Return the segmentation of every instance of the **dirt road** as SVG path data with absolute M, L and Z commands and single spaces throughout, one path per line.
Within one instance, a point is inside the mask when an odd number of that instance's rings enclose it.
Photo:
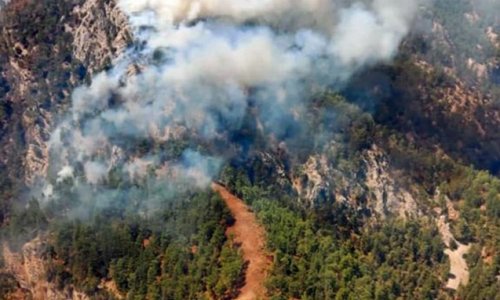
M 229 228 L 226 234 L 234 236 L 235 242 L 241 244 L 244 260 L 249 263 L 245 276 L 245 285 L 241 288 L 239 296 L 235 299 L 242 300 L 266 299 L 266 292 L 264 284 L 269 267 L 271 262 L 265 250 L 265 232 L 261 225 L 257 222 L 255 215 L 250 210 L 243 201 L 232 194 L 224 187 L 218 184 L 214 183 L 211 188 L 220 194 L 228 207 L 235 221 L 234 225 Z
M 446 287 L 450 289 L 457 290 L 460 285 L 467 285 L 469 278 L 469 270 L 464 255 L 468 253 L 471 246 L 462 244 L 455 240 L 455 239 L 451 232 L 449 225 L 446 221 L 445 216 L 441 216 L 438 220 L 438 228 L 441 234 L 443 241 L 447 248 L 444 252 L 449 256 L 450 262 L 450 274 L 453 274 L 453 277 L 449 278 Z M 457 247 L 454 251 L 450 247 L 453 240 L 456 243 Z

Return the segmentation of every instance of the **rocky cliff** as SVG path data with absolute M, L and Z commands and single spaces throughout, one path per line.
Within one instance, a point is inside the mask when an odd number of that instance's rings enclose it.
M 24 299 L 43 300 L 47 299 L 60 300 L 70 299 L 81 300 L 86 300 L 90 299 L 87 295 L 74 289 L 70 285 L 61 289 L 54 283 L 48 281 L 49 275 L 49 268 L 50 266 L 45 258 L 47 256 L 45 252 L 47 249 L 45 242 L 46 238 L 37 237 L 23 246 L 20 252 L 12 252 L 6 244 L 3 245 L 2 252 L 5 264 L 5 270 L 17 280 L 20 288 L 17 293 L 13 293 L 10 297 L 13 299 L 20 297 L 19 292 L 23 293 Z M 57 262 L 52 262 L 52 264 L 57 264 Z
M 351 174 L 340 168 L 332 165 L 324 155 L 318 156 L 311 156 L 308 160 L 300 169 L 301 171 L 294 175 L 293 186 L 300 200 L 308 206 L 313 207 L 320 207 L 326 203 L 332 203 L 336 201 L 347 204 L 358 209 L 366 209 L 374 215 L 383 219 L 390 216 L 395 216 L 403 218 L 419 216 L 420 212 L 415 198 L 402 181 L 396 178 L 397 170 L 391 166 L 386 153 L 374 144 L 373 147 L 363 153 L 357 174 Z
M 18 168 L 9 168 L 9 177 L 16 181 L 20 179 L 29 185 L 35 181 L 36 177 L 45 175 L 48 167 L 48 154 L 47 143 L 55 116 L 69 104 L 72 88 L 89 79 L 89 75 L 109 65 L 112 59 L 126 48 L 130 40 L 130 34 L 125 16 L 119 11 L 114 1 L 13 1 L 4 8 L 1 24 L 1 80 L 3 91 L 1 95 L 2 113 L 7 116 L 2 121 L 2 129 L 0 137 L 3 146 L 0 164 L 7 166 L 16 164 Z M 34 23 L 26 23 L 27 18 L 39 21 Z
M 498 101 L 499 66 L 497 54 L 492 56 L 492 51 L 499 51 L 498 26 L 490 26 L 491 21 L 481 22 L 485 14 L 473 6 L 464 8 L 460 13 L 473 30 L 466 36 L 474 42 L 473 51 L 463 50 L 471 43 L 461 41 L 449 21 L 445 7 L 438 8 L 436 15 L 424 17 L 431 27 L 409 35 L 401 47 L 401 54 L 393 65 L 380 65 L 356 75 L 342 92 L 346 102 L 355 104 L 370 112 L 377 126 L 360 133 L 364 144 L 358 148 L 347 144 L 357 125 L 354 118 L 347 121 L 344 128 L 327 127 L 324 131 L 327 137 L 341 136 L 338 141 L 327 142 L 324 148 L 312 150 L 306 145 L 307 152 L 300 155 L 288 154 L 285 143 L 272 150 L 255 146 L 249 160 L 242 163 L 254 181 L 273 182 L 305 209 L 322 208 L 340 204 L 375 222 L 392 217 L 411 218 L 422 216 L 427 208 L 421 193 L 432 194 L 434 186 L 428 190 L 418 174 L 411 174 L 415 169 L 398 166 L 389 145 L 380 136 L 385 129 L 392 135 L 418 145 L 416 152 L 425 148 L 435 160 L 430 165 L 446 157 L 498 173 L 500 169 L 500 111 Z M 0 195 L 11 203 L 20 193 L 1 194 L 15 186 L 32 186 L 49 171 L 49 154 L 47 142 L 59 116 L 70 106 L 72 89 L 90 81 L 93 74 L 110 66 L 113 60 L 128 47 L 132 39 L 126 16 L 118 9 L 115 0 L 14 0 L 0 2 L 0 134 Z M 35 299 L 85 299 L 89 298 L 70 287 L 61 290 L 48 280 L 50 271 L 44 258 L 45 238 L 37 238 L 24 245 L 18 254 L 4 246 L 5 270 L 13 275 L 19 286 L 19 293 Z M 7 224 L 10 216 L 0 214 L 0 224 Z M 184 134 L 173 134 L 173 140 L 182 139 Z M 400 156 L 410 156 L 404 150 Z M 164 135 L 157 133 L 159 141 Z
M 73 88 L 89 80 L 92 74 L 110 65 L 112 60 L 127 47 L 131 39 L 126 17 L 117 7 L 115 1 L 90 0 L 86 1 L 47 1 L 13 0 L 2 8 L 0 20 L 0 145 L 0 172 L 2 191 L 2 205 L 7 206 L 9 202 L 15 203 L 19 194 L 8 192 L 18 187 L 34 184 L 38 177 L 46 176 L 48 169 L 49 152 L 47 144 L 52 128 L 61 112 L 69 105 Z M 61 290 L 52 283 L 48 282 L 47 263 L 43 257 L 44 239 L 37 238 L 23 246 L 19 253 L 11 252 L 7 246 L 3 247 L 5 270 L 17 280 L 19 288 L 11 295 L 11 299 L 89 299 L 85 295 L 70 288 Z M 8 212 L 0 213 L 0 223 L 9 222 Z

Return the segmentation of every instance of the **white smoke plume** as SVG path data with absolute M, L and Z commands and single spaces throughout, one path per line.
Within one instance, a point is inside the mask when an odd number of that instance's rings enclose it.
M 256 107 L 259 123 L 263 130 L 278 140 L 282 139 L 289 126 L 302 112 L 310 95 L 319 88 L 340 85 L 355 72 L 369 65 L 390 60 L 396 53 L 401 40 L 407 34 L 418 7 L 415 0 L 375 0 L 352 3 L 331 0 L 119 0 L 119 6 L 128 15 L 135 34 L 135 47 L 114 62 L 115 67 L 94 77 L 90 85 L 80 87 L 73 93 L 71 110 L 68 117 L 53 133 L 51 145 L 54 170 L 63 169 L 60 175 L 68 174 L 68 165 L 85 181 L 95 187 L 105 183 L 109 174 L 114 170 L 133 181 L 148 174 L 164 174 L 156 177 L 174 186 L 177 181 L 197 187 L 206 186 L 217 173 L 227 154 L 204 150 L 201 146 L 224 142 L 227 148 L 231 148 L 228 136 L 240 129 L 251 102 Z M 185 146 L 179 156 L 174 158 L 164 157 L 161 149 L 153 150 L 155 144 L 175 144 L 186 138 Z M 140 65 L 141 72 L 130 77 L 127 71 L 131 65 Z M 142 142 L 148 144 L 138 151 Z
M 61 169 L 57 174 L 57 182 L 60 183 L 65 181 L 63 180 L 69 179 L 74 177 L 74 171 L 73 167 L 69 166 L 65 166 L 61 168 Z

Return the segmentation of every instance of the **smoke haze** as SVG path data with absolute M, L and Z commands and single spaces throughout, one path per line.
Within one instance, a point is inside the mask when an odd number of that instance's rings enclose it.
M 238 147 L 228 137 L 239 131 L 251 105 L 256 107 L 260 130 L 280 142 L 294 128 L 310 97 L 321 88 L 339 86 L 355 72 L 369 65 L 390 60 L 396 54 L 399 44 L 408 31 L 418 8 L 416 1 L 378 0 L 347 4 L 340 1 L 318 0 L 192 0 L 120 0 L 119 5 L 128 16 L 135 35 L 134 47 L 117 59 L 112 70 L 94 76 L 90 85 L 77 88 L 72 95 L 72 105 L 67 117 L 54 131 L 50 142 L 52 185 L 61 185 L 69 179 L 77 183 L 73 190 L 82 198 L 93 198 L 98 190 L 101 198 L 110 193 L 110 174 L 132 184 L 151 177 L 164 195 L 174 193 L 182 186 L 206 187 L 232 153 L 237 153 Z M 182 143 L 178 157 L 167 157 L 163 149 L 153 145 L 175 145 Z M 120 186 L 129 196 L 138 192 L 133 188 Z M 136 66 L 142 71 L 130 75 L 131 66 Z M 205 145 L 223 145 L 215 150 Z

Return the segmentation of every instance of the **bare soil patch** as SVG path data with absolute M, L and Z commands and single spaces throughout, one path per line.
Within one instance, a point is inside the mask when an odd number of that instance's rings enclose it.
M 443 241 L 447 248 L 444 253 L 449 256 L 450 262 L 450 272 L 453 276 L 449 278 L 446 287 L 450 289 L 457 290 L 460 285 L 464 286 L 468 284 L 469 278 L 469 270 L 464 256 L 469 252 L 471 245 L 465 245 L 460 243 L 456 241 L 450 230 L 449 224 L 445 221 L 445 216 L 440 216 L 438 223 L 438 227 Z M 453 242 L 457 245 L 457 249 L 451 249 L 451 243 Z
M 225 234 L 233 236 L 235 243 L 240 244 L 244 259 L 248 264 L 245 276 L 245 282 L 240 291 L 240 293 L 236 299 L 244 300 L 267 299 L 265 285 L 264 285 L 271 262 L 265 250 L 265 230 L 257 221 L 255 215 L 243 201 L 229 192 L 226 188 L 221 185 L 214 183 L 211 188 L 220 194 L 230 211 L 235 221 L 234 225 L 229 228 Z

